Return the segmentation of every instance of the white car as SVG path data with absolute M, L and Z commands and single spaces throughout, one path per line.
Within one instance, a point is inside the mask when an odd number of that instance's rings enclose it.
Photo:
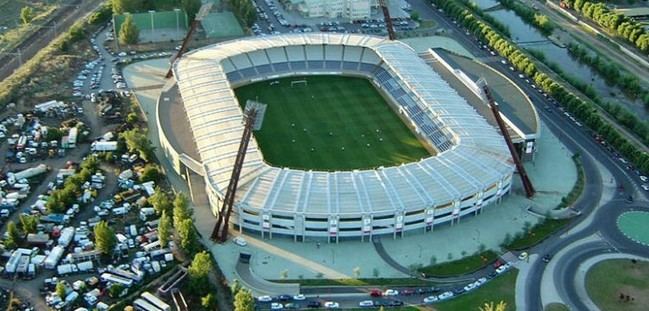
M 272 301 L 272 297 L 267 295 L 263 296 L 261 296 L 257 297 L 257 301 L 262 302 L 270 302 Z
M 438 296 L 439 301 L 440 300 L 443 300 L 448 299 L 454 296 L 454 293 L 451 291 L 446 291 Z
M 522 252 L 518 257 L 518 259 L 522 261 L 522 260 L 526 260 L 528 257 L 528 253 L 526 252 Z
M 424 298 L 423 302 L 427 304 L 437 302 L 439 300 L 437 296 L 430 296 L 425 298 Z
M 464 290 L 468 292 L 469 291 L 470 291 L 476 288 L 477 287 L 475 283 L 469 283 L 471 284 L 467 284 L 464 288 Z
M 642 175 L 640 176 L 639 177 L 642 182 L 647 182 L 648 180 L 649 179 L 645 176 Z
M 242 246 L 242 247 L 247 245 L 247 241 L 242 237 L 240 236 L 238 236 L 234 238 L 233 241 L 236 245 Z
M 271 306 L 271 310 L 281 310 L 283 309 L 283 305 L 280 303 L 272 303 Z
M 483 277 L 481 278 L 480 278 L 475 282 L 476 286 L 480 286 L 487 282 L 487 278 Z
M 374 302 L 371 300 L 365 300 L 360 302 L 359 303 L 359 307 L 372 307 L 374 306 Z
M 649 186 L 647 185 L 643 185 L 645 184 L 641 185 L 642 189 L 646 191 L 649 191 Z
M 388 289 L 382 294 L 385 296 L 396 296 L 400 293 L 397 290 L 393 289 Z
M 324 303 L 324 307 L 327 309 L 331 309 L 340 308 L 339 303 L 331 301 L 328 301 Z
M 306 299 L 306 296 L 302 294 L 298 294 L 298 295 L 293 296 L 293 300 L 300 301 L 302 301 Z

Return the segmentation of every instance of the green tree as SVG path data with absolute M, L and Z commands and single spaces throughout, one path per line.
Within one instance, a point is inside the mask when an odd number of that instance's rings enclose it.
M 410 18 L 415 21 L 419 21 L 420 19 L 420 13 L 417 11 L 412 11 L 410 15 Z
M 139 34 L 139 30 L 135 24 L 131 15 L 127 15 L 119 30 L 119 40 L 120 44 L 126 45 L 135 44 L 138 42 Z
M 212 268 L 212 262 L 210 256 L 205 250 L 194 255 L 192 262 L 187 270 L 188 280 L 188 286 L 191 292 L 201 295 L 207 292 L 209 288 L 206 284 L 209 284 L 209 274 Z
M 494 304 L 493 300 L 492 302 L 488 303 L 483 303 L 485 304 L 481 307 L 479 307 L 479 310 L 482 311 L 506 311 L 507 309 L 507 305 L 504 301 L 500 301 L 498 304 Z
M 37 216 L 25 215 L 21 215 L 20 214 L 19 219 L 23 233 L 35 233 L 37 229 L 37 226 L 39 222 L 39 220 Z
M 150 161 L 152 159 L 153 153 L 154 148 L 151 143 L 146 136 L 146 132 L 141 130 L 135 127 L 134 129 L 120 133 L 120 138 L 123 139 L 126 144 L 127 148 L 130 152 L 137 152 L 140 158 L 146 161 Z
M 193 254 L 196 250 L 197 245 L 198 241 L 197 238 L 196 233 L 193 226 L 193 220 L 190 218 L 181 221 L 179 225 L 176 229 L 179 241 L 180 247 L 190 254 Z
M 107 222 L 101 221 L 95 226 L 94 231 L 96 249 L 100 251 L 103 254 L 112 254 L 113 251 L 117 243 L 117 239 L 115 234 L 113 230 L 109 226 Z
M 143 0 L 111 0 L 112 4 L 113 13 L 116 14 L 122 14 L 128 12 L 134 13 L 142 9 L 143 7 Z
M 16 225 L 13 221 L 9 221 L 7 224 L 7 236 L 5 240 L 5 246 L 10 249 L 16 248 L 21 239 L 21 235 Z
M 173 204 L 174 208 L 173 209 L 173 218 L 174 228 L 178 228 L 181 222 L 185 219 L 191 219 L 192 211 L 189 207 L 188 200 L 184 193 L 178 192 L 175 197 Z
M 236 295 L 242 288 L 241 284 L 240 283 L 236 278 L 233 282 L 233 283 L 230 288 L 232 296 L 236 296 Z
M 162 213 L 158 227 L 158 236 L 160 243 L 161 247 L 167 247 L 172 228 L 171 217 L 167 215 L 167 211 L 163 209 Z
M 254 299 L 251 292 L 246 289 L 242 289 L 235 295 L 234 300 L 234 310 L 237 311 L 253 311 L 255 308 L 255 304 Z
M 137 114 L 133 112 L 132 112 L 127 115 L 126 120 L 127 123 L 132 125 L 138 122 L 139 120 L 139 118 Z
M 32 8 L 28 6 L 26 6 L 22 8 L 20 12 L 20 18 L 22 23 L 25 24 L 30 24 L 34 17 L 34 13 Z
M 202 297 L 201 298 L 201 305 L 204 309 L 209 310 L 216 310 L 216 303 L 217 303 L 215 294 L 209 293 L 208 294 Z
M 150 181 L 158 182 L 162 176 L 162 173 L 157 165 L 153 164 L 147 164 L 144 168 L 139 178 L 140 182 L 143 183 Z
M 148 198 L 148 201 L 153 207 L 156 211 L 157 214 L 161 214 L 164 211 L 171 211 L 172 205 L 167 193 L 163 191 L 160 187 L 156 187 L 154 194 Z
M 119 297 L 123 291 L 124 289 L 124 287 L 120 284 L 115 283 L 110 286 L 108 290 L 109 294 L 110 297 L 115 298 Z
M 64 282 L 61 281 L 57 283 L 55 288 L 55 292 L 61 299 L 65 299 L 66 295 L 66 287 L 64 283 Z
M 181 0 L 181 3 L 182 7 L 188 15 L 189 21 L 193 21 L 201 6 L 201 0 Z

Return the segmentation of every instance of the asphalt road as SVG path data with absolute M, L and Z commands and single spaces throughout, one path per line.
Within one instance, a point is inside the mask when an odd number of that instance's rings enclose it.
M 572 152 L 581 154 L 586 178 L 585 191 L 573 208 L 583 213 L 570 226 L 531 249 L 529 253 L 555 254 L 569 245 L 578 240 L 599 231 L 607 241 L 577 248 L 570 251 L 569 262 L 561 262 L 558 266 L 563 268 L 553 272 L 559 289 L 567 303 L 578 310 L 585 310 L 583 303 L 576 299 L 575 266 L 594 255 L 615 250 L 649 257 L 649 250 L 627 239 L 619 233 L 614 222 L 615 215 L 610 213 L 620 212 L 628 209 L 620 209 L 620 205 L 629 206 L 626 198 L 632 196 L 637 200 L 644 200 L 646 194 L 638 190 L 641 182 L 636 175 L 617 159 L 617 155 L 611 152 L 595 141 L 590 131 L 572 121 L 556 106 L 535 89 L 518 77 L 518 73 L 509 70 L 509 65 L 502 64 L 499 58 L 492 57 L 488 52 L 481 49 L 476 39 L 438 12 L 426 0 L 412 0 L 413 9 L 421 12 L 422 16 L 432 17 L 443 27 L 450 31 L 455 39 L 473 54 L 508 77 L 526 92 L 531 99 L 545 124 Z M 540 259 L 533 263 L 526 281 L 526 301 L 528 310 L 541 310 L 541 279 L 546 266 Z M 343 306 L 356 306 L 359 301 L 369 299 L 367 294 L 357 294 L 359 288 L 348 289 L 346 294 L 334 294 L 344 290 L 338 289 L 318 290 L 329 295 L 320 295 L 319 299 L 328 299 L 337 301 Z M 603 183 L 599 169 L 595 163 L 598 162 L 611 172 L 619 189 L 613 201 L 597 209 L 602 194 Z M 593 222 L 579 231 L 562 238 L 558 236 L 573 228 L 586 219 L 592 213 L 596 213 Z M 421 303 L 422 297 L 398 296 L 407 303 Z M 316 289 L 310 289 L 309 293 L 316 293 Z

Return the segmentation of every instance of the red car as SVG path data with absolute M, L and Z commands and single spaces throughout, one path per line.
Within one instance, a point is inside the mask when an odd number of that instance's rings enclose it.
M 370 292 L 370 296 L 373 297 L 381 297 L 382 295 L 382 291 L 378 289 L 372 289 Z

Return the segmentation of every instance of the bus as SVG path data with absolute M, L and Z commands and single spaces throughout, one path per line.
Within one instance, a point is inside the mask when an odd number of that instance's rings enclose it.
M 139 311 L 162 311 L 145 300 L 138 298 L 133 302 L 134 308 Z
M 156 296 L 146 291 L 141 294 L 142 299 L 143 298 L 156 307 L 162 310 L 163 311 L 171 311 L 171 307 L 163 301 Z

